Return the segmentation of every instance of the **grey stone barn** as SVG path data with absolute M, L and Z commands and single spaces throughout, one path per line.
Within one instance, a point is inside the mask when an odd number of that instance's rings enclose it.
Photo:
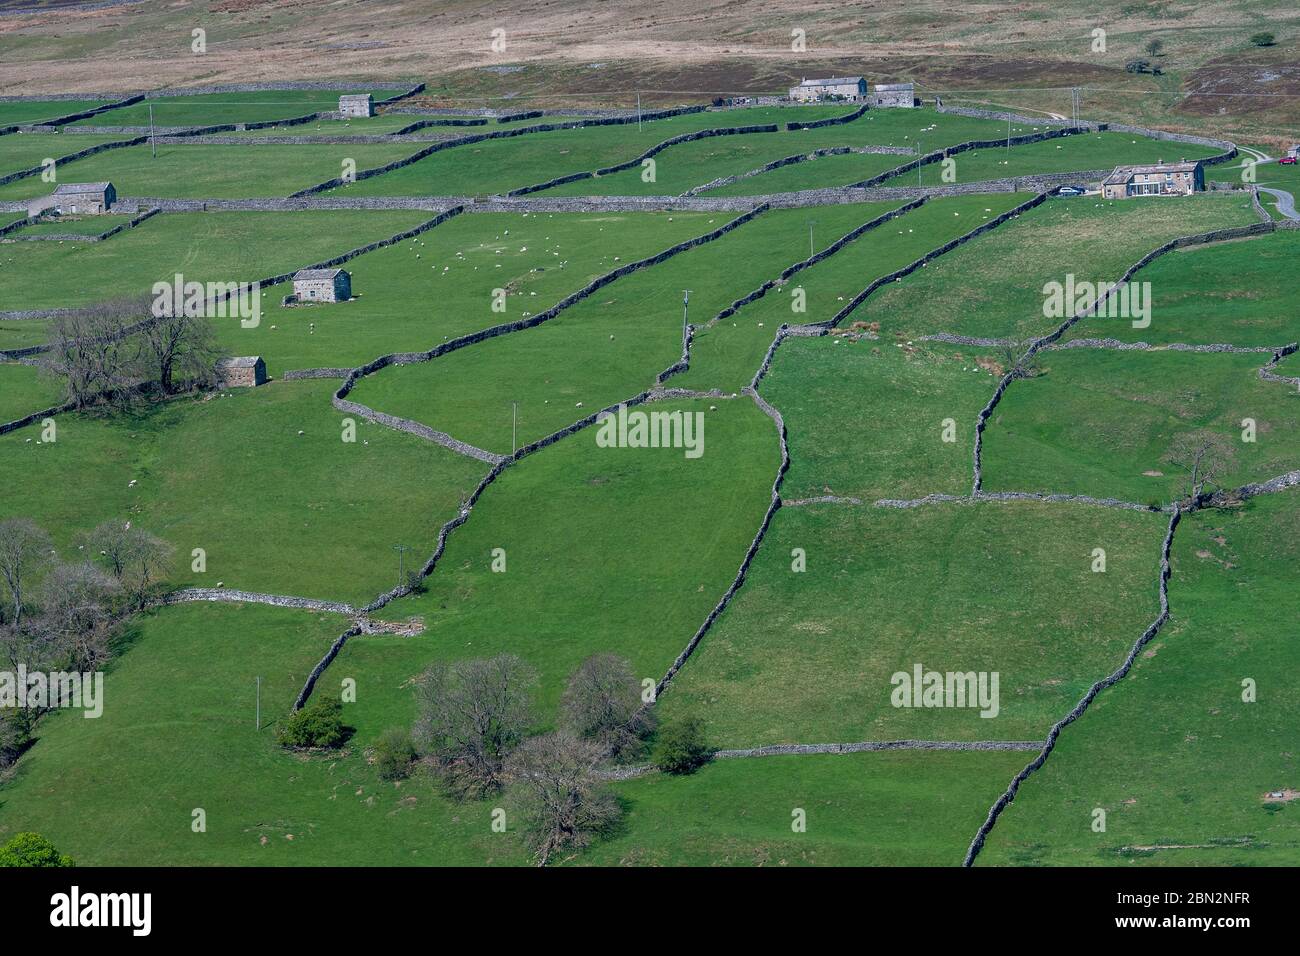
M 115 189 L 109 181 L 98 183 L 69 183 L 57 185 L 52 194 L 31 201 L 28 205 L 28 215 L 32 217 L 52 210 L 59 215 L 96 215 L 108 212 L 117 199 Z
M 343 116 L 369 117 L 374 115 L 373 97 L 369 94 L 346 94 L 340 96 L 338 110 Z
M 915 106 L 915 99 L 914 84 L 910 82 L 886 84 L 873 84 L 868 101 L 873 107 L 888 108 L 911 108 Z
M 216 363 L 217 385 L 222 388 L 245 387 L 255 387 L 265 383 L 267 379 L 265 364 L 261 356 L 247 356 L 221 359 Z
M 331 302 L 346 301 L 351 298 L 350 275 L 346 270 L 334 269 L 304 269 L 295 274 L 293 278 L 294 299 L 298 302 Z

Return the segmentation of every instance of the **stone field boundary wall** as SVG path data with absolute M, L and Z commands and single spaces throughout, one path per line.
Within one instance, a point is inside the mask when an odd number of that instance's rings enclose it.
M 148 136 L 141 136 L 135 138 L 98 144 L 61 157 L 55 157 L 55 165 L 56 171 L 61 165 L 88 157 L 109 150 L 140 145 L 148 141 Z M 0 185 L 41 174 L 44 168 L 41 164 L 5 175 L 0 177 Z M 12 204 L 25 209 L 29 201 L 13 201 Z
M 521 196 L 576 181 L 608 175 L 636 167 L 646 160 L 671 147 L 689 142 L 721 136 L 780 132 L 777 124 L 712 128 L 678 135 L 658 143 L 632 159 L 610 166 L 590 171 L 581 171 L 561 176 L 539 183 L 510 190 L 505 195 L 509 197 Z
M 803 122 L 787 122 L 785 129 L 791 131 L 816 129 L 850 123 L 862 117 L 870 108 L 868 104 L 864 104 L 859 108 L 847 114 L 815 121 Z
M 864 146 L 842 146 L 821 148 L 807 153 L 794 154 L 768 163 L 743 173 L 719 178 L 687 190 L 680 195 L 685 197 L 697 195 L 706 191 L 719 188 L 793 164 L 817 159 L 825 156 L 846 155 L 851 153 L 879 155 L 913 155 L 913 151 L 905 147 L 879 146 L 868 145 Z
M 68 233 L 64 234 L 50 233 L 27 236 L 18 235 L 13 241 L 101 242 L 137 225 L 158 214 L 162 210 L 150 209 L 126 222 L 117 225 L 99 234 L 86 234 Z M 29 219 L 20 220 L 0 230 L 0 236 L 14 230 L 43 221 L 38 217 Z
M 143 100 L 143 96 L 132 96 L 122 99 L 115 96 L 107 98 L 114 101 L 93 109 L 70 114 L 43 121 L 39 126 L 53 128 L 67 125 L 77 121 L 95 116 L 107 111 L 134 104 Z M 45 97 L 36 96 L 28 98 L 16 97 L 0 99 L 0 102 L 21 102 L 29 100 L 76 99 L 84 98 L 74 94 Z M 0 136 L 30 128 L 30 124 L 16 124 L 0 128 Z M 88 96 L 85 99 L 98 99 L 102 97 Z
M 979 413 L 976 424 L 976 434 L 973 455 L 973 475 L 972 494 L 980 493 L 982 485 L 982 439 L 988 420 L 1001 400 L 1008 386 L 1017 378 L 1020 364 L 1030 358 L 1040 350 L 1057 342 L 1072 326 L 1086 318 L 1102 307 L 1119 288 L 1150 262 L 1178 248 L 1251 237 L 1271 233 L 1276 228 L 1273 222 L 1262 222 L 1246 226 L 1232 227 L 1176 238 L 1152 250 L 1127 269 L 1122 276 L 1091 304 L 1068 318 L 1052 332 L 1033 341 L 1014 367 L 1003 376 L 989 401 Z

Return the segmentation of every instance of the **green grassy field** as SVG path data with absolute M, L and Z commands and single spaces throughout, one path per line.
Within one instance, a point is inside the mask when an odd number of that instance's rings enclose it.
M 259 145 L 158 144 L 155 158 L 148 143 L 104 152 L 60 166 L 61 180 L 81 182 L 112 181 L 120 196 L 176 198 L 236 198 L 281 197 L 341 175 L 345 159 L 355 160 L 358 170 L 398 160 L 415 153 L 418 143 L 368 144 Z M 25 199 L 51 192 L 51 187 L 35 176 L 0 186 L 0 199 Z
M 42 344 L 48 341 L 47 327 L 44 320 L 0 320 L 0 348 L 5 350 L 23 348 Z
M 0 423 L 12 421 L 38 411 L 55 406 L 61 401 L 61 388 L 53 378 L 43 375 L 36 367 L 12 362 L 2 362 L 0 366 Z
M 36 100 L 0 102 L 0 126 L 35 124 L 89 110 L 105 105 L 109 101 L 100 99 L 87 100 Z
M 766 295 L 715 324 L 703 323 L 693 338 L 689 371 L 672 379 L 673 386 L 739 388 L 749 383 L 779 326 L 829 321 L 873 280 L 908 265 L 944 243 L 971 230 L 1029 198 L 1026 194 L 1004 193 L 933 200 L 866 233 L 826 259 L 790 278 L 782 288 L 773 288 Z M 813 235 L 824 234 L 825 210 L 832 207 L 803 211 L 805 224 L 812 223 Z M 873 204 L 864 208 L 863 223 L 897 205 Z M 793 311 L 802 300 L 804 312 Z
M 622 277 L 543 325 L 501 336 L 422 364 L 391 367 L 360 381 L 350 398 L 384 412 L 417 420 L 495 453 L 510 453 L 512 403 L 518 402 L 517 441 L 521 445 L 540 438 L 596 410 L 631 397 L 653 385 L 657 374 L 681 357 L 682 289 L 693 289 L 691 315 L 710 316 L 807 254 L 805 217 L 802 210 L 774 210 L 761 215 L 719 239 L 695 247 L 653 267 Z M 860 210 L 844 205 L 821 211 L 826 236 L 842 235 L 865 220 Z M 736 214 L 712 214 L 698 229 L 702 232 L 719 228 Z
M 1293 292 L 1291 267 L 1300 251 L 1300 235 L 1292 231 L 1279 231 L 1270 235 L 1206 247 L 1181 249 L 1161 257 L 1135 275 L 1133 282 L 1150 282 L 1152 310 L 1150 327 L 1134 328 L 1130 319 L 1097 317 L 1078 324 L 1067 333 L 1066 340 L 1102 336 L 1128 342 L 1205 344 L 1224 343 L 1240 346 L 1279 347 L 1300 339 L 1300 325 L 1292 313 Z
M 1107 169 L 1123 164 L 1154 163 L 1158 161 L 1196 160 L 1221 152 L 1214 148 L 1182 143 L 1172 143 L 1126 133 L 1103 132 L 1079 134 L 1027 144 L 971 150 L 953 155 L 955 178 L 949 181 L 959 183 L 975 182 L 1035 174 Z M 920 182 L 926 185 L 944 184 L 942 163 L 933 163 L 921 168 Z M 918 179 L 916 170 L 891 179 L 882 185 L 914 185 Z
M 1295 742 L 1300 715 L 1288 678 L 1297 659 L 1297 646 L 1276 614 L 1296 591 L 1300 524 L 1295 491 L 1251 500 L 1244 508 L 1198 513 L 1183 521 L 1175 539 L 1170 597 L 1173 617 L 1122 682 L 1101 694 L 1081 719 L 1065 730 L 1047 764 L 1025 783 L 995 828 L 978 862 L 982 865 L 1293 865 L 1300 848 Z M 1257 682 L 1257 702 L 1244 703 L 1242 681 L 1248 677 Z M 1093 809 L 1107 811 L 1105 833 L 1092 832 Z M 1290 789 L 1288 801 L 1267 802 L 1267 793 Z
M 1247 197 L 1205 195 L 1174 201 L 1159 199 L 1103 202 L 1091 197 L 1051 200 L 1020 216 L 1014 223 L 983 235 L 870 298 L 851 318 L 858 321 L 879 322 L 884 333 L 904 332 L 909 337 L 941 331 L 972 336 L 1029 338 L 1052 331 L 1063 319 L 1044 315 L 1044 284 L 1064 281 L 1072 272 L 1079 281 L 1115 281 L 1134 263 L 1151 250 L 1176 237 L 1256 222 Z
M 350 640 L 326 676 L 333 687 L 344 676 L 356 677 L 359 689 L 355 720 L 361 739 L 416 717 L 408 681 L 435 660 L 482 657 L 504 652 L 517 654 L 538 671 L 540 721 L 550 726 L 564 681 L 581 660 L 600 651 L 627 657 L 637 678 L 660 678 L 733 579 L 767 506 L 780 455 L 774 425 L 747 398 L 733 400 L 701 401 L 654 403 L 654 410 L 704 413 L 704 454 L 688 460 L 681 449 L 599 448 L 594 427 L 577 433 L 511 466 L 483 493 L 468 522 L 452 536 L 425 594 L 396 600 L 380 612 L 388 620 L 422 617 L 428 630 L 416 639 L 364 636 Z M 492 572 L 493 548 L 505 551 L 506 571 Z
M 95 236 L 128 222 L 134 217 L 130 215 L 107 215 L 80 217 L 62 217 L 29 225 L 10 235 L 21 236 L 58 234 Z
M 350 260 L 353 301 L 285 310 L 279 304 L 290 283 L 266 289 L 268 309 L 259 328 L 249 329 L 228 322 L 218 331 L 223 345 L 240 354 L 261 354 L 273 375 L 285 369 L 313 367 L 354 367 L 388 352 L 426 350 L 445 340 L 545 309 L 620 264 L 649 256 L 710 229 L 709 216 L 701 213 L 479 214 L 458 216 L 415 238 Z M 492 311 L 494 289 L 505 289 L 505 313 Z
M 42 165 L 47 158 L 57 160 L 63 157 L 106 142 L 115 142 L 131 138 L 121 134 L 113 135 L 15 134 L 0 136 L 0 175 L 6 175 Z M 37 194 L 52 191 L 53 184 L 43 183 L 39 175 L 18 182 L 26 182 Z M 64 166 L 58 165 L 54 168 L 61 180 L 74 182 L 79 180 L 71 174 L 76 164 L 69 164 L 65 170 L 70 174 L 64 177 Z
M 621 832 L 577 858 L 577 862 L 605 866 L 952 866 L 960 863 L 968 842 L 1007 780 L 1024 764 L 1026 754 L 990 752 L 982 753 L 876 753 L 719 760 L 690 777 L 649 776 L 616 785 L 628 812 Z M 792 810 L 806 811 L 807 832 L 792 833 Z
M 40 725 L 41 738 L 0 792 L 0 836 L 38 828 L 84 865 L 435 865 L 523 864 L 526 860 L 514 835 L 490 832 L 491 803 L 448 803 L 423 776 L 397 785 L 380 781 L 355 741 L 337 758 L 288 754 L 275 744 L 273 725 L 287 713 L 308 672 L 346 623 L 340 617 L 248 605 L 190 605 L 163 609 L 141 617 L 130 647 L 106 674 L 104 715 L 88 721 L 72 713 L 54 713 Z M 255 730 L 256 680 L 261 677 L 263 730 Z M 206 811 L 206 833 L 191 831 L 194 809 Z
M 313 210 L 293 212 L 163 213 L 101 244 L 16 243 L 0 246 L 0 310 L 73 307 L 116 296 L 148 295 L 156 281 L 171 281 L 178 272 L 188 281 L 245 282 L 292 270 L 412 228 L 429 219 L 433 214 L 411 210 Z M 263 316 L 266 322 L 279 301 L 268 292 Z M 0 329 L 0 342 L 8 340 Z
M 443 150 L 407 167 L 335 190 L 338 194 L 364 196 L 399 195 L 466 195 L 495 193 L 536 184 L 571 173 L 594 170 L 632 159 L 647 149 L 674 136 L 704 129 L 807 121 L 845 114 L 844 107 L 815 106 L 799 108 L 761 108 L 693 113 L 643 123 L 640 130 L 633 124 L 561 130 L 481 142 Z M 744 139 L 753 133 L 724 139 Z
M 153 121 L 157 126 L 204 126 L 236 123 L 272 121 L 300 116 L 310 113 L 337 111 L 340 93 L 371 93 L 377 101 L 395 93 L 362 89 L 343 88 L 337 91 L 321 90 L 287 90 L 211 93 L 153 98 L 78 121 L 77 125 L 149 126 L 151 109 Z
M 1158 611 L 1157 572 L 1165 521 L 1161 516 L 1088 506 L 1019 502 L 933 505 L 906 510 L 827 504 L 780 509 L 743 588 L 658 703 L 665 722 L 691 713 L 705 721 L 709 743 L 720 747 L 905 739 L 948 740 L 1040 740 L 1093 682 L 1113 670 Z M 977 707 L 892 707 L 892 674 L 912 671 L 918 663 L 926 670 L 999 673 L 1000 707 L 995 717 L 984 718 Z M 1091 571 L 1094 547 L 1107 552 L 1106 573 Z M 806 551 L 807 571 L 792 571 L 794 548 Z
M 1166 502 L 1186 493 L 1186 470 L 1166 458 L 1176 435 L 1207 430 L 1224 436 L 1235 449 L 1235 460 L 1218 481 L 1224 488 L 1261 480 L 1300 467 L 1300 397 L 1291 386 L 1261 381 L 1255 372 L 1270 357 L 1266 354 L 1213 354 L 1174 352 L 1125 352 L 1078 349 L 1047 352 L 1041 362 L 1046 374 L 1012 384 L 994 413 L 984 434 L 984 486 L 986 490 L 1047 491 L 1112 496 L 1143 503 Z M 1251 444 L 1240 440 L 1245 418 L 1256 420 L 1257 440 Z
M 31 427 L 0 437 L 0 472 L 10 487 L 5 512 L 31 517 L 50 531 L 67 559 L 76 556 L 75 536 L 108 519 L 128 520 L 170 541 L 177 549 L 176 568 L 168 580 L 176 586 L 216 586 L 307 596 L 363 604 L 398 582 L 394 543 L 431 553 L 438 529 L 487 469 L 482 464 L 405 433 L 358 421 L 356 443 L 342 442 L 342 416 L 329 405 L 329 382 L 278 383 L 207 400 L 179 399 L 137 417 L 107 420 L 78 415 L 59 415 L 57 441 L 39 443 L 40 433 Z M 207 552 L 207 572 L 193 573 L 190 556 L 195 547 Z M 23 411 L 36 411 L 48 395 L 38 400 Z M 49 489 L 74 489 L 77 493 L 49 493 Z
M 972 480 L 971 450 L 976 416 L 997 384 L 993 372 L 976 363 L 977 357 L 988 363 L 990 350 L 946 347 L 926 348 L 893 341 L 825 337 L 816 339 L 788 338 L 779 349 L 771 370 L 761 385 L 761 394 L 781 410 L 789 432 L 791 465 L 781 488 L 786 500 L 832 495 L 858 498 L 868 503 L 882 498 L 911 499 L 933 493 L 968 494 Z M 945 419 L 954 421 L 956 442 L 941 440 Z
M 702 195 L 711 196 L 754 195 L 843 186 L 866 180 L 898 166 L 911 158 L 905 155 L 848 153 L 820 157 L 744 178 L 730 184 L 707 190 Z

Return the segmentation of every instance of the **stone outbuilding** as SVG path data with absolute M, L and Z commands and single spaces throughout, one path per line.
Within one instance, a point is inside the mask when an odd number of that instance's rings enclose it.
M 229 357 L 216 362 L 217 383 L 220 388 L 255 387 L 265 383 L 267 379 L 265 363 L 260 356 Z
M 1174 164 L 1129 165 L 1117 167 L 1102 183 L 1103 196 L 1107 199 L 1119 199 L 1140 196 L 1153 196 L 1190 195 L 1204 188 L 1204 176 L 1201 163 L 1182 161 Z
M 853 77 L 836 77 L 817 79 L 803 79 L 799 85 L 789 89 L 789 98 L 797 102 L 814 102 L 825 99 L 837 99 L 853 101 L 863 100 L 867 93 L 867 83 L 861 75 Z
M 347 271 L 336 268 L 330 269 L 303 269 L 293 276 L 293 299 L 297 302 L 333 302 L 346 301 L 351 298 L 350 275 Z
M 873 84 L 868 101 L 873 107 L 888 108 L 913 108 L 916 104 L 914 86 L 912 82 L 885 84 Z
M 340 96 L 338 110 L 344 117 L 369 117 L 374 115 L 374 106 L 372 94 L 346 94 Z
M 97 183 L 67 183 L 58 185 L 51 194 L 31 201 L 28 205 L 28 216 L 34 216 L 51 211 L 61 215 L 97 215 L 107 213 L 116 201 L 116 191 L 110 181 Z

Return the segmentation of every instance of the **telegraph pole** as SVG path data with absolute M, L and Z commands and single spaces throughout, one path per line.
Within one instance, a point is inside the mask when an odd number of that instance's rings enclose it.
M 517 421 L 517 402 L 512 402 L 512 455 L 514 455 L 517 449 L 516 429 Z
M 814 251 L 813 228 L 818 221 L 816 220 L 809 220 L 808 223 L 809 227 L 809 231 L 810 253 L 809 258 L 811 259 L 815 253 Z
M 399 556 L 399 574 L 398 583 L 400 587 L 404 582 L 404 553 L 409 550 L 413 550 L 409 546 L 401 545 L 393 545 L 393 550 L 397 552 Z
M 641 132 L 642 113 L 641 100 L 641 95 L 638 91 L 637 96 L 637 105 L 638 127 L 638 132 Z
M 688 311 L 689 295 L 692 290 L 686 289 L 682 291 L 684 292 L 683 306 L 683 324 L 682 328 L 683 342 L 685 342 L 685 338 L 687 334 L 688 324 Z
M 153 105 L 149 103 L 150 131 L 151 146 L 152 154 L 152 158 L 156 159 L 156 135 L 154 125 Z
M 260 702 L 262 678 L 258 675 L 256 678 L 256 712 L 255 724 L 256 730 L 260 731 Z

